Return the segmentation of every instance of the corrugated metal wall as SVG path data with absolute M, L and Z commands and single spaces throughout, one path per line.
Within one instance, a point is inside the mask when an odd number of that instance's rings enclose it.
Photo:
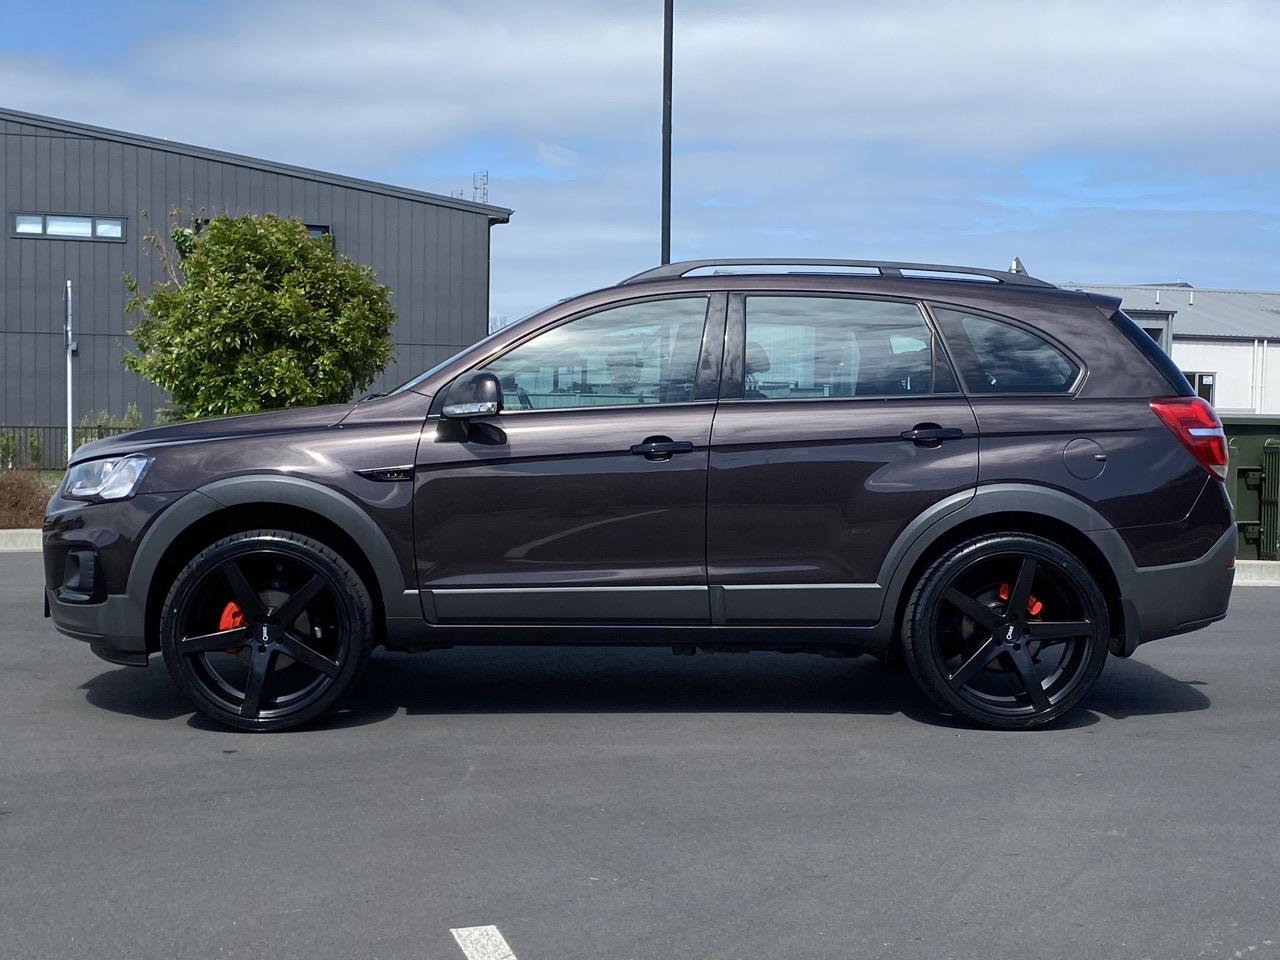
M 331 227 L 339 252 L 370 267 L 393 290 L 398 319 L 394 334 L 396 357 L 374 389 L 396 384 L 484 336 L 487 331 L 489 224 L 484 214 L 159 149 L 106 140 L 0 119 L 0 211 L 6 217 L 0 239 L 0 424 L 60 424 L 66 419 L 62 326 L 64 281 L 74 281 L 79 354 L 76 364 L 76 417 L 101 409 L 120 414 L 129 402 L 136 402 L 148 421 L 165 396 L 120 365 L 135 318 L 124 314 L 124 273 L 142 278 L 145 287 L 162 276 L 157 259 L 142 239 L 144 233 L 165 229 L 169 210 L 244 213 L 276 213 Z M 15 211 L 127 217 L 125 243 L 14 237 L 12 215 Z

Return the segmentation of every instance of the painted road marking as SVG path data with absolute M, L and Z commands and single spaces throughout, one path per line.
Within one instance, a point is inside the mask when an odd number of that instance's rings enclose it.
M 496 926 L 483 926 L 451 929 L 451 933 L 468 960 L 518 960 Z

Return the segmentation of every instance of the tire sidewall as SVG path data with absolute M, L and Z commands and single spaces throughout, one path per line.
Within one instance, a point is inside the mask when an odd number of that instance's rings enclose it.
M 342 696 L 361 673 L 372 646 L 372 603 L 361 578 L 341 556 L 325 545 L 301 534 L 277 530 L 257 530 L 230 535 L 215 542 L 190 560 L 175 579 L 163 607 L 159 628 L 160 649 L 171 678 L 200 714 L 238 730 L 261 731 L 280 730 L 304 725 L 329 709 Z M 265 549 L 301 560 L 317 568 L 329 581 L 350 640 L 347 655 L 329 688 L 303 709 L 284 717 L 260 719 L 245 718 L 229 711 L 223 703 L 210 697 L 192 674 L 190 667 L 177 647 L 182 628 L 180 617 L 192 594 L 215 568 L 231 558 L 259 553 Z
M 1056 543 L 1029 534 L 997 533 L 968 540 L 943 554 L 923 573 L 911 596 L 904 619 L 903 649 L 909 670 L 921 689 L 947 711 L 954 712 L 985 726 L 1013 729 L 1037 726 L 1052 722 L 1072 710 L 1091 692 L 1106 661 L 1110 628 L 1106 599 L 1088 568 L 1073 554 Z M 1061 572 L 1077 586 L 1090 619 L 1099 626 L 1089 641 L 1076 681 L 1067 694 L 1042 713 L 1029 716 L 1007 716 L 988 711 L 961 696 L 946 682 L 946 670 L 933 636 L 933 627 L 945 594 L 958 574 L 973 563 L 1008 555 L 1029 555 Z

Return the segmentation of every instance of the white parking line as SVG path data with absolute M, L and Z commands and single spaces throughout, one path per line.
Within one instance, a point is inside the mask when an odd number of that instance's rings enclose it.
M 518 960 L 496 926 L 483 926 L 451 929 L 451 933 L 468 960 Z

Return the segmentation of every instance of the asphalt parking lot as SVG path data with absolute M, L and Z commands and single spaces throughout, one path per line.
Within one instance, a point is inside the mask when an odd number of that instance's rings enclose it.
M 193 718 L 157 661 L 147 670 L 111 667 L 41 619 L 38 556 L 0 553 L 0 958 L 460 958 L 451 929 L 495 925 L 519 960 L 646 958 L 1280 958 L 1280 588 L 1237 588 L 1230 619 L 1208 630 L 1144 647 L 1133 661 L 1111 661 L 1088 708 L 1054 730 L 994 734 L 956 726 L 937 716 L 906 679 L 870 661 L 775 655 L 673 657 L 667 650 L 452 650 L 414 657 L 379 653 L 349 707 L 323 728 L 269 736 L 228 733 Z

